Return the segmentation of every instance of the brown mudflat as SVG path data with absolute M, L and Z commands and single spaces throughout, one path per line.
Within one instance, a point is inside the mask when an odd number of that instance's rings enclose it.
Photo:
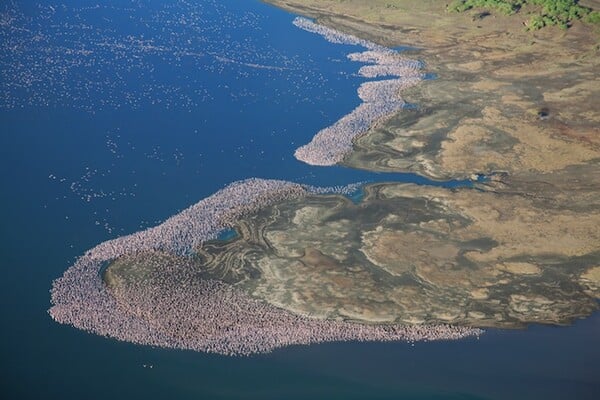
M 472 188 L 450 189 L 390 183 L 367 186 L 365 197 L 358 205 L 339 195 L 315 195 L 277 203 L 238 220 L 234 226 L 240 235 L 230 240 L 204 243 L 190 266 L 200 279 L 210 278 L 226 282 L 260 300 L 295 314 L 321 319 L 345 319 L 370 324 L 451 324 L 482 327 L 521 327 L 531 323 L 565 324 L 596 311 L 600 287 L 600 94 L 600 35 L 590 26 L 576 22 L 566 32 L 553 27 L 534 32 L 524 31 L 524 15 L 479 17 L 474 13 L 448 14 L 440 1 L 326 0 L 270 0 L 274 4 L 318 20 L 326 25 L 388 46 L 411 45 L 413 56 L 424 60 L 436 79 L 425 81 L 402 95 L 418 107 L 403 111 L 380 123 L 354 142 L 354 151 L 343 163 L 350 167 L 381 171 L 410 171 L 435 179 L 463 178 L 482 173 L 491 179 Z M 110 267 L 114 282 L 119 282 L 118 275 L 143 277 L 146 270 L 139 260 L 125 268 Z

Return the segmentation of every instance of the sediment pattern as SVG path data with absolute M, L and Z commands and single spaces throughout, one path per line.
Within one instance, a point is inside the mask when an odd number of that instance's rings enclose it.
M 393 77 L 393 79 L 370 81 L 361 84 L 357 92 L 362 103 L 350 113 L 332 125 L 318 132 L 311 142 L 297 149 L 294 157 L 311 165 L 334 165 L 340 162 L 352 151 L 353 141 L 356 137 L 366 132 L 376 124 L 403 108 L 406 104 L 400 95 L 403 90 L 416 84 L 423 79 L 423 74 L 419 71 L 421 67 L 421 62 L 405 59 L 398 52 L 357 37 L 339 32 L 327 27 L 319 25 L 305 18 L 299 18 L 294 19 L 294 24 L 300 28 L 310 32 L 319 34 L 329 41 L 335 43 L 355 45 L 365 47 L 367 51 L 348 54 L 348 58 L 353 61 L 370 64 L 360 68 L 359 75 L 366 78 Z
M 53 319 L 98 334 L 135 343 L 174 348 L 190 349 L 225 354 L 248 354 L 268 351 L 281 346 L 339 340 L 418 340 L 453 339 L 480 334 L 478 329 L 444 326 L 371 326 L 340 321 L 318 320 L 296 315 L 251 298 L 243 292 L 216 280 L 201 278 L 190 257 L 194 248 L 199 247 L 242 216 L 274 203 L 306 196 L 310 192 L 299 185 L 282 181 L 251 179 L 233 184 L 167 220 L 157 227 L 102 243 L 86 253 L 54 283 L 51 292 L 52 307 L 49 312 Z M 134 260 L 144 256 L 148 278 L 141 281 L 134 279 L 123 284 L 107 286 L 100 275 L 105 264 L 121 259 Z M 154 263 L 148 263 L 148 254 L 163 255 L 154 257 Z
M 466 188 L 453 190 L 408 184 L 383 183 L 364 186 L 364 198 L 357 204 L 340 195 L 309 196 L 267 207 L 238 221 L 236 228 L 239 235 L 229 240 L 206 243 L 198 252 L 203 271 L 274 305 L 297 314 L 327 319 L 350 319 L 357 322 L 379 324 L 448 324 L 476 327 L 521 328 L 531 323 L 567 324 L 575 319 L 587 316 L 598 309 L 600 270 L 597 266 L 600 259 L 600 212 L 592 212 L 582 215 L 566 210 L 557 204 L 509 192 L 494 201 L 497 195 Z

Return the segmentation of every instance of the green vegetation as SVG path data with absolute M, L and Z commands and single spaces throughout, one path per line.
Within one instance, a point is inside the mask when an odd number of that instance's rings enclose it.
M 518 12 L 526 5 L 538 6 L 539 11 L 532 16 L 526 24 L 528 30 L 537 30 L 547 26 L 556 25 L 563 29 L 567 29 L 574 20 L 583 20 L 586 22 L 594 24 L 600 24 L 600 12 L 592 10 L 586 7 L 580 6 L 576 0 L 454 0 L 448 7 L 448 11 L 463 12 L 475 8 L 481 8 L 498 11 L 506 15 L 510 15 Z
M 586 16 L 585 21 L 592 24 L 596 25 L 600 25 L 600 11 L 592 11 Z
M 462 12 L 475 8 L 493 9 L 508 15 L 512 14 L 518 11 L 523 4 L 525 0 L 454 0 L 448 7 L 449 11 Z

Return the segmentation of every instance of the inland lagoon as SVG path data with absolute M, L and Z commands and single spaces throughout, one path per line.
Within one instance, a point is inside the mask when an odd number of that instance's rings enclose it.
M 2 175 L 6 188 L 2 229 L 4 250 L 2 370 L 8 398 L 386 398 L 592 398 L 599 388 L 598 318 L 600 235 L 597 110 L 576 98 L 597 99 L 596 56 L 583 38 L 570 50 L 555 44 L 573 64 L 538 71 L 519 71 L 531 49 L 519 48 L 523 55 L 502 64 L 498 48 L 486 52 L 480 65 L 463 57 L 472 34 L 450 52 L 445 41 L 457 37 L 451 22 L 480 24 L 473 16 L 418 7 L 408 12 L 403 1 L 391 2 L 380 26 L 371 21 L 373 14 L 362 9 L 363 21 L 351 16 L 363 3 L 352 0 L 341 18 L 335 2 L 272 1 L 292 13 L 256 1 L 118 2 L 5 3 L 0 8 Z M 396 30 L 393 18 L 412 14 L 425 18 Z M 444 38 L 430 34 L 431 15 L 448 30 Z M 563 84 L 539 85 L 545 74 L 564 74 Z M 574 20 L 568 34 L 578 38 L 587 30 L 587 25 Z M 541 63 L 553 64 L 534 47 Z M 497 15 L 502 25 L 516 17 Z M 544 30 L 535 40 L 550 40 Z

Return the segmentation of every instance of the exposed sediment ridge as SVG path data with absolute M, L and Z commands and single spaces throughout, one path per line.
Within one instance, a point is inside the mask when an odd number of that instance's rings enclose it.
M 312 165 L 318 165 L 325 166 L 338 164 L 352 151 L 354 139 L 365 133 L 377 123 L 392 115 L 404 107 L 405 103 L 400 94 L 405 89 L 413 86 L 423 79 L 423 74 L 419 71 L 422 66 L 420 62 L 404 58 L 398 52 L 352 35 L 342 33 L 330 28 L 315 23 L 305 18 L 297 17 L 293 23 L 300 28 L 313 33 L 319 34 L 332 43 L 355 45 L 365 47 L 367 51 L 348 54 L 348 58 L 353 61 L 370 64 L 359 68 L 359 75 L 368 78 L 394 77 L 391 79 L 368 81 L 360 85 L 358 93 L 362 103 L 351 112 L 332 125 L 323 129 L 307 144 L 297 149 L 294 155 L 297 159 Z
M 221 230 L 232 225 L 233 221 L 242 216 L 274 203 L 306 196 L 312 190 L 293 183 L 271 180 L 251 179 L 234 183 L 153 228 L 105 242 L 88 251 L 58 279 L 54 281 L 51 293 L 52 308 L 48 311 L 54 320 L 97 334 L 135 343 L 163 347 L 187 349 L 233 355 L 266 352 L 282 346 L 344 340 L 372 341 L 457 339 L 481 334 L 479 329 L 441 325 L 435 326 L 365 325 L 341 321 L 312 319 L 290 313 L 252 298 L 243 292 L 221 282 L 199 278 L 197 270 L 192 267 L 189 256 L 196 246 L 201 246 L 204 241 L 215 238 Z M 150 280 L 108 288 L 100 273 L 105 264 L 121 258 L 132 260 L 143 256 L 146 261 L 148 254 L 157 254 L 157 268 L 151 268 Z M 345 188 L 336 188 L 342 193 Z

